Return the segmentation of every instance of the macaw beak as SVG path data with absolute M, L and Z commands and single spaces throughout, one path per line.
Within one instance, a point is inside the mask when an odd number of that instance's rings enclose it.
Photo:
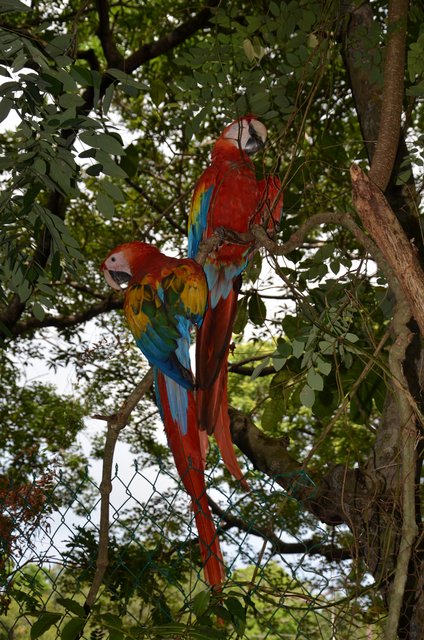
M 131 279 L 131 275 L 129 273 L 122 271 L 112 271 L 104 267 L 103 269 L 104 276 L 107 282 L 113 289 L 117 290 L 121 290 L 127 288 L 128 284 Z
M 256 131 L 253 127 L 249 127 L 249 132 L 250 136 L 245 146 L 245 150 L 248 155 L 252 155 L 257 152 L 264 148 L 265 142 Z

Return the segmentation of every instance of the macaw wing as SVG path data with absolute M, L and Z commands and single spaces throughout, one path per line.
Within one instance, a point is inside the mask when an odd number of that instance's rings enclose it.
M 193 389 L 193 378 L 190 368 L 188 349 L 189 349 L 189 325 L 188 321 L 173 314 L 161 297 L 161 292 L 151 280 L 150 276 L 145 276 L 137 283 L 130 285 L 126 293 L 125 306 L 125 313 L 131 330 L 138 346 L 152 365 L 156 366 L 163 372 L 187 389 Z
M 208 292 L 206 277 L 202 267 L 189 258 L 185 260 L 180 260 L 178 265 L 174 266 L 161 280 L 161 289 L 163 298 L 163 302 L 170 315 L 177 317 L 184 318 L 200 326 L 206 309 Z
M 188 257 L 194 259 L 198 252 L 200 243 L 205 236 L 207 230 L 208 216 L 212 198 L 216 183 L 217 176 L 213 167 L 209 167 L 200 178 L 195 187 L 192 200 L 188 223 Z

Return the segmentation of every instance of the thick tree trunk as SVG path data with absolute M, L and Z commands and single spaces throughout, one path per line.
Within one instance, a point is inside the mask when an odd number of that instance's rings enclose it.
M 407 185 L 396 185 L 400 163 L 408 157 L 404 131 L 400 129 L 400 112 L 402 107 L 406 25 L 408 1 L 391 0 L 389 4 L 389 30 L 384 62 L 379 62 L 380 49 L 371 34 L 376 32 L 372 5 L 368 1 L 355 6 L 344 3 L 347 20 L 343 38 L 344 60 L 371 167 L 370 177 L 384 190 L 389 206 L 379 206 L 385 199 L 375 190 L 375 200 L 366 196 L 356 180 L 359 175 L 355 170 L 352 175 L 356 205 L 364 225 L 384 255 L 400 285 L 395 292 L 398 305 L 409 306 L 424 336 L 424 326 L 421 305 L 424 282 L 423 272 L 424 250 L 416 214 L 415 189 L 412 175 Z M 397 621 L 399 638 L 410 640 L 423 637 L 424 624 L 423 609 L 424 605 L 422 552 L 419 544 L 421 530 L 419 497 L 411 475 L 418 479 L 422 461 L 421 452 L 409 442 L 408 428 L 421 431 L 422 391 L 420 369 L 422 361 L 418 328 L 414 322 L 408 323 L 408 310 L 401 323 L 394 322 L 394 351 L 397 343 L 412 329 L 416 338 L 410 333 L 403 352 L 395 385 L 388 395 L 385 410 L 378 426 L 375 446 L 365 471 L 369 489 L 376 486 L 376 492 L 368 507 L 373 544 L 364 544 L 366 561 L 376 580 L 380 580 L 383 593 L 390 608 L 386 639 L 395 638 Z M 390 139 L 391 144 L 398 140 L 397 151 L 392 148 L 390 174 L 382 177 L 381 163 L 385 161 L 385 141 Z M 408 267 L 404 269 L 403 258 L 410 261 Z M 403 379 L 405 388 L 401 388 L 399 377 Z M 409 456 L 405 452 L 409 445 L 411 450 Z M 410 413 L 409 419 L 404 414 L 408 409 Z

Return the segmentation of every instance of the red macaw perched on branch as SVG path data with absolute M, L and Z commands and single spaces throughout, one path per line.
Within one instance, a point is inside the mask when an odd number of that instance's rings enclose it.
M 252 224 L 264 224 L 273 231 L 281 216 L 282 199 L 280 191 L 281 185 L 279 179 L 274 176 L 257 181 L 254 166 L 249 156 L 264 147 L 267 132 L 265 126 L 250 114 L 235 121 L 225 128 L 212 149 L 212 161 L 195 186 L 189 218 L 189 257 L 195 258 L 201 241 L 210 237 L 220 227 L 240 233 L 248 232 Z M 209 287 L 208 306 L 203 323 L 198 332 L 196 348 L 196 378 L 198 386 L 197 401 L 200 427 L 210 433 L 214 433 L 224 461 L 230 472 L 248 488 L 235 456 L 231 438 L 227 399 L 227 360 L 233 325 L 237 309 L 237 299 L 241 281 L 240 275 L 254 251 L 251 246 L 225 241 L 208 255 L 204 267 Z
M 118 290 L 125 286 L 124 312 L 137 344 L 154 369 L 157 401 L 178 472 L 186 489 L 192 500 L 206 580 L 213 587 L 219 588 L 225 578 L 224 565 L 217 534 L 207 500 L 204 473 L 204 458 L 207 436 L 199 430 L 193 389 L 194 385 L 189 356 L 190 337 L 189 332 L 192 323 L 201 324 L 207 301 L 207 286 L 204 273 L 200 265 L 189 259 L 177 259 L 162 254 L 158 249 L 143 242 L 133 242 L 117 246 L 102 263 L 101 268 L 109 285 Z

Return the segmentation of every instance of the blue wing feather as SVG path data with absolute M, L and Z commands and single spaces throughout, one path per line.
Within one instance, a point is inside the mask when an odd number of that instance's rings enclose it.
M 190 213 L 189 222 L 188 247 L 188 257 L 194 259 L 198 252 L 200 243 L 203 239 L 203 235 L 207 225 L 207 219 L 211 200 L 214 188 L 213 184 L 206 189 L 203 185 L 199 185 L 194 194 Z

